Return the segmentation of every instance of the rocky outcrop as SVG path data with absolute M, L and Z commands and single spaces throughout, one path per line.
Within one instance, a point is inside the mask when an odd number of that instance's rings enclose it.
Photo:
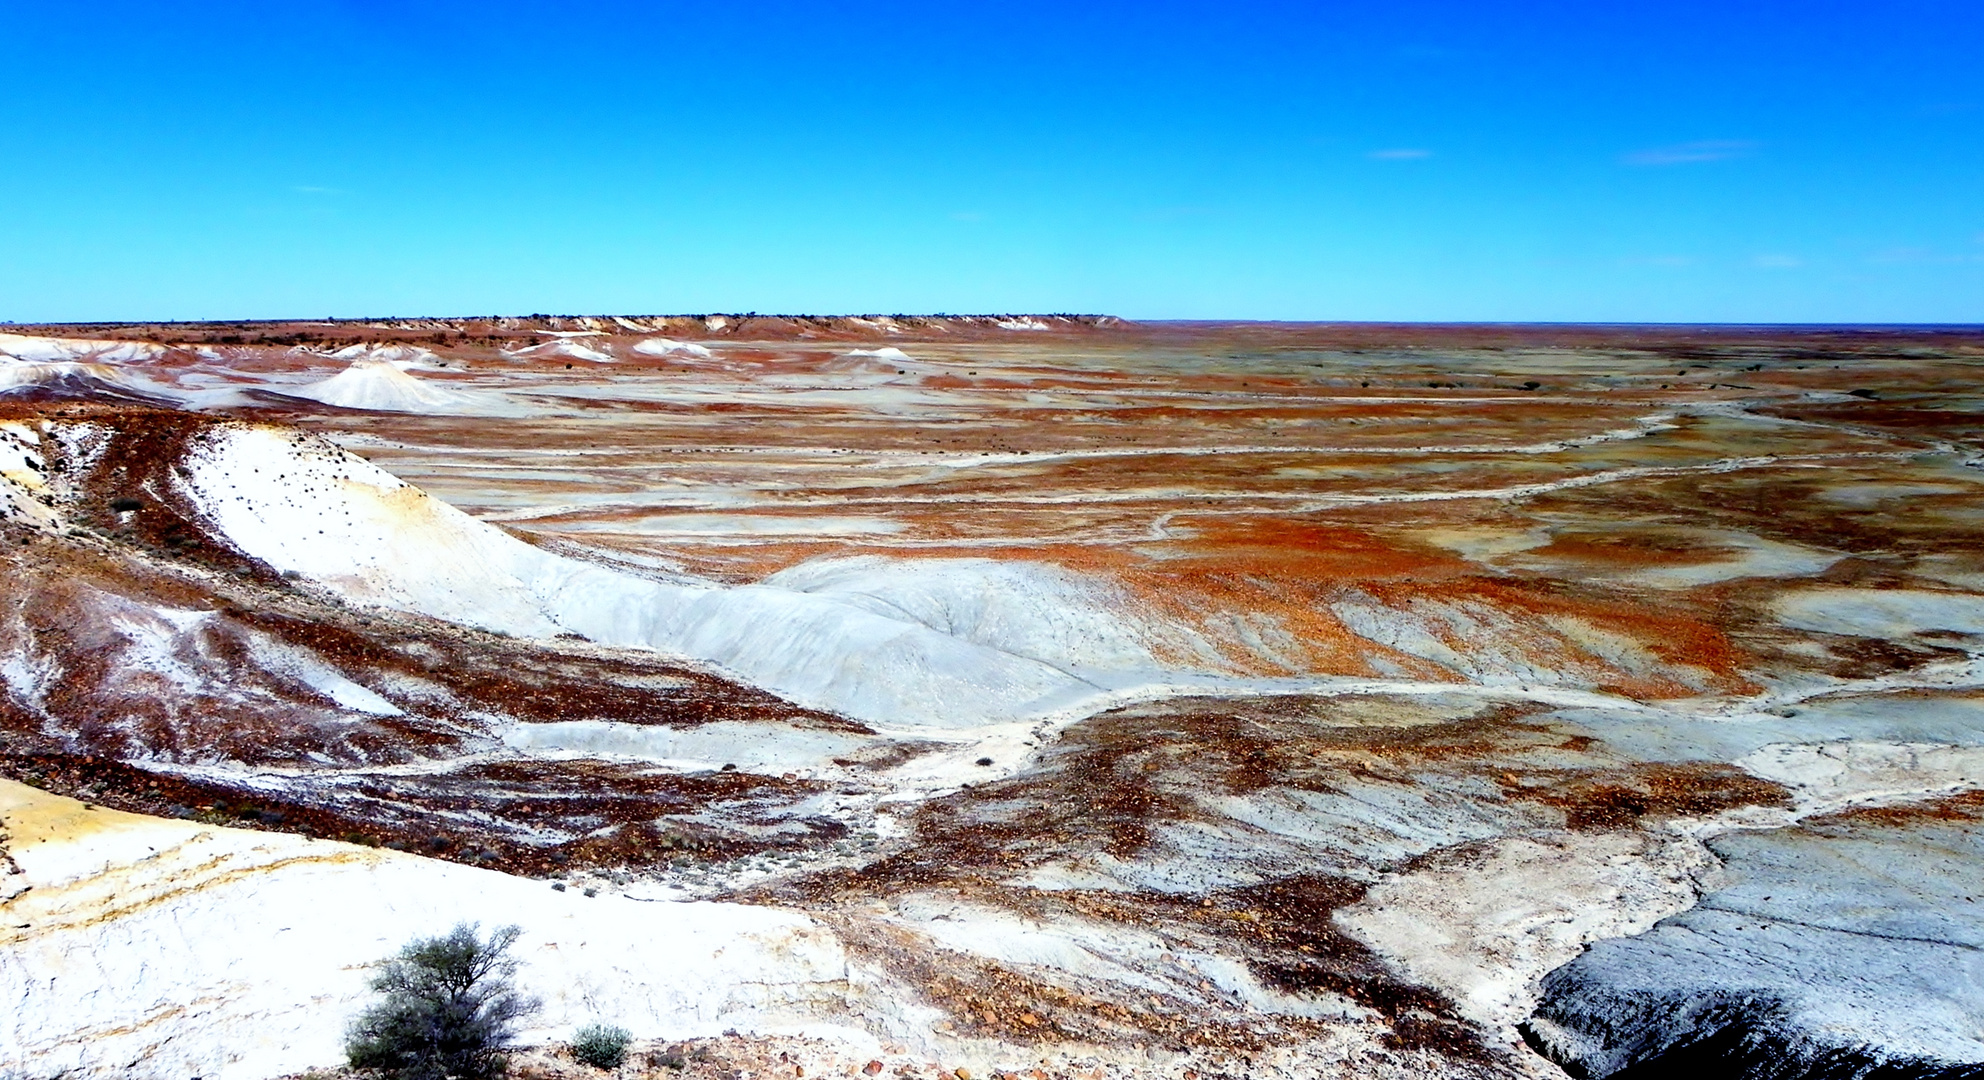
M 1524 1028 L 1532 1043 L 1578 1077 L 1742 1076 L 1784 1080 L 1858 1080 L 1984 1076 L 1984 1034 L 1976 1027 L 1984 1002 L 1977 971 L 1984 944 L 1984 828 L 1974 796 L 1908 807 L 1847 813 L 1780 830 L 1729 834 L 1710 842 L 1724 868 L 1700 903 L 1635 936 L 1603 941 L 1542 981 L 1542 1004 Z

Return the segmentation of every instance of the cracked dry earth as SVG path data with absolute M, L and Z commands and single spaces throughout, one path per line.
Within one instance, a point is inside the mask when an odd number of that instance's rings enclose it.
M 520 1075 L 591 1076 L 561 1049 L 577 1026 L 615 1022 L 640 1039 L 623 1076 L 1039 1077 L 1955 1077 L 1984 1075 L 1984 914 L 1983 337 L 1968 332 L 1146 325 L 1097 318 L 783 319 L 707 317 L 14 328 L 0 346 L 0 1076 L 268 1078 L 334 1068 L 372 963 L 461 920 L 520 925 L 520 982 L 543 1001 L 515 1064 Z

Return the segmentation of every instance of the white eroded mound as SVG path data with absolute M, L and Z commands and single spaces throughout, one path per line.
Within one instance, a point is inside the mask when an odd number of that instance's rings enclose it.
M 433 369 L 446 366 L 434 352 L 423 347 L 404 344 L 356 344 L 339 349 L 328 354 L 332 358 L 355 362 L 361 360 L 388 363 L 402 370 L 413 368 Z
M 507 352 L 510 357 L 548 358 L 566 357 L 597 363 L 612 363 L 615 358 L 609 353 L 592 348 L 573 340 L 561 338 L 556 340 Z
M 229 425 L 212 429 L 187 457 L 184 491 L 233 545 L 277 569 L 320 582 L 350 602 L 394 608 L 533 638 L 573 631 L 604 644 L 643 647 L 711 662 L 798 702 L 880 724 L 959 728 L 1026 719 L 1097 698 L 1108 683 L 1125 686 L 1150 677 L 1158 666 L 1125 632 L 1106 630 L 1096 614 L 1047 615 L 1053 596 L 1024 597 L 1024 570 L 988 574 L 984 567 L 882 567 L 854 560 L 745 587 L 655 582 L 545 552 L 422 493 L 370 464 L 318 441 L 271 428 Z M 1069 653 L 1019 644 L 1043 626 Z M 1070 586 L 1044 578 L 1047 592 L 1069 597 Z M 981 595 L 963 607 L 975 589 L 1007 593 Z
M 803 916 L 756 906 L 655 902 L 554 891 L 541 882 L 372 848 L 118 813 L 0 779 L 0 825 L 10 838 L 12 866 L 0 858 L 0 1001 L 0 1075 L 50 1077 L 200 1076 L 212 1080 L 250 1080 L 340 1061 L 343 1025 L 369 1002 L 367 967 L 416 937 L 435 935 L 462 921 L 521 926 L 519 987 L 544 1000 L 526 1039 L 566 1038 L 574 1027 L 604 1019 L 644 1037 L 709 1036 L 730 1027 L 792 1031 L 850 1004 L 849 960 L 834 934 Z
M 904 373 L 908 367 L 919 364 L 916 360 L 898 348 L 886 346 L 876 349 L 858 349 L 840 353 L 820 366 L 822 372 L 841 374 L 863 374 L 892 376 Z
M 431 385 L 407 373 L 395 362 L 384 360 L 359 360 L 331 378 L 286 391 L 287 396 L 300 397 L 343 408 L 379 411 L 441 414 L 469 411 L 473 399 L 458 392 Z
M 58 393 L 66 392 L 77 396 L 169 402 L 175 396 L 150 380 L 134 376 L 126 370 L 107 363 L 76 361 L 18 361 L 0 355 L 0 395 L 39 390 Z
M 637 354 L 647 356 L 686 356 L 698 358 L 711 358 L 713 354 L 711 350 L 701 345 L 677 341 L 666 338 L 650 338 L 642 341 L 633 346 L 632 351 Z
M 165 346 L 152 343 L 42 337 L 0 333 L 0 354 L 28 362 L 51 363 L 88 359 L 103 363 L 140 362 L 155 359 L 169 351 Z

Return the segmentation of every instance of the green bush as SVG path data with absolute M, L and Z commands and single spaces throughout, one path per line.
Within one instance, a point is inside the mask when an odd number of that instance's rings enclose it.
M 445 936 L 411 942 L 369 984 L 385 998 L 364 1012 L 351 1026 L 346 1041 L 347 1058 L 354 1068 L 374 1071 L 399 1080 L 488 1080 L 503 1074 L 506 1063 L 502 1053 L 514 1039 L 517 1021 L 535 1010 L 537 1002 L 519 995 L 514 986 L 515 962 L 505 955 L 521 933 L 515 926 L 496 929 L 483 941 L 475 924 L 460 924 Z
M 623 1063 L 628 1045 L 631 1041 L 631 1033 L 624 1028 L 594 1024 L 575 1033 L 572 1043 L 573 1056 L 582 1063 L 604 1070 L 616 1068 Z

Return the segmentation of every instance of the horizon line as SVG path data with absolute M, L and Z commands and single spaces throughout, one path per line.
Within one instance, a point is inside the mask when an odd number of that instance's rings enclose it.
M 341 325 L 395 322 L 564 321 L 615 319 L 646 320 L 668 319 L 913 320 L 929 322 L 1028 319 L 1052 319 L 1107 328 L 1114 326 L 1293 326 L 1653 328 L 1718 329 L 1823 329 L 1984 331 L 1984 322 L 1818 322 L 1536 319 L 1377 319 L 1333 318 L 1317 319 L 1238 317 L 1133 318 L 1104 313 L 1048 312 L 932 312 L 928 313 L 711 311 L 663 313 L 380 315 L 369 316 L 49 320 L 45 321 L 0 320 L 0 327 L 19 329 L 76 327 L 152 326 L 157 327 L 254 326 L 294 324 Z

